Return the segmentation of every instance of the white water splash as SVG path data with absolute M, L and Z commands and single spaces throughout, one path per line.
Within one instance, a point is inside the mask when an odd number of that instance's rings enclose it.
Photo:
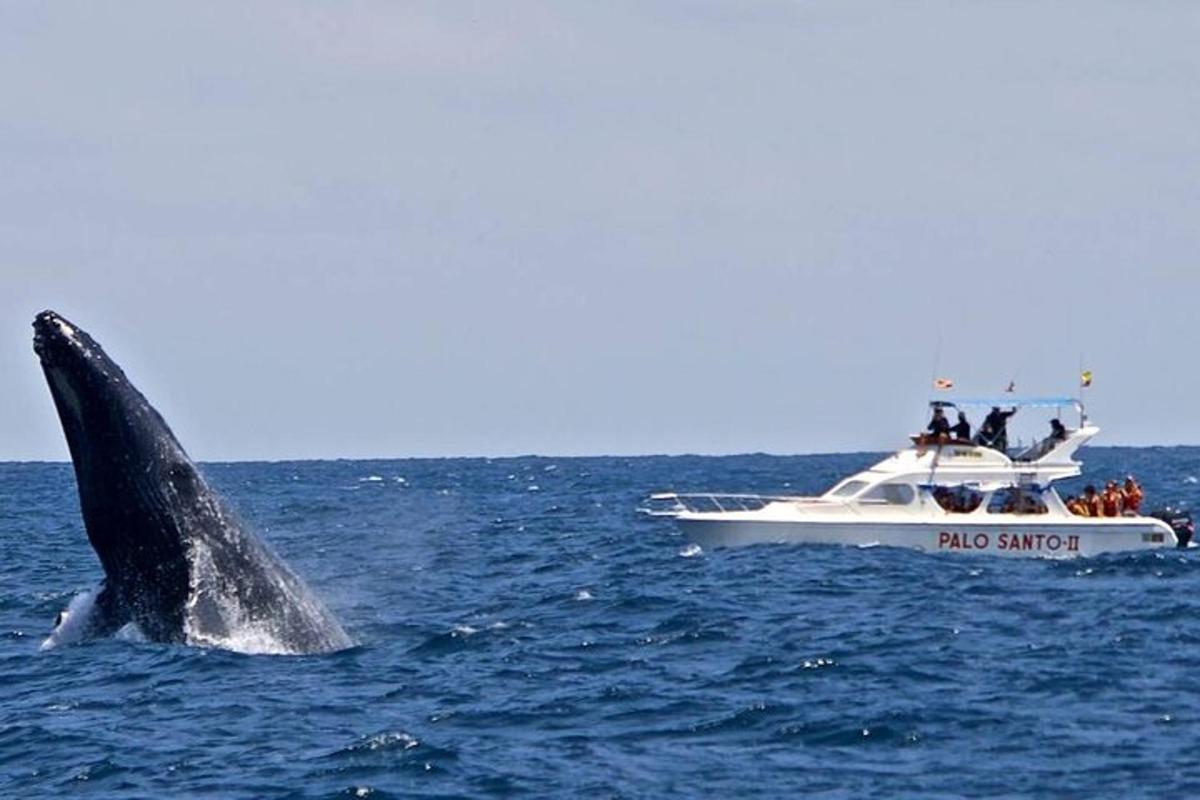
M 113 638 L 123 641 L 144 643 L 149 641 L 143 632 L 135 622 L 129 622 L 116 631 Z
M 689 558 L 695 557 L 701 555 L 703 551 L 700 545 L 693 543 L 680 550 L 678 554 L 680 557 Z
M 254 622 L 242 607 L 235 595 L 222 590 L 217 569 L 214 565 L 211 550 L 204 543 L 193 540 L 190 546 L 190 591 L 184 614 L 184 632 L 186 641 L 192 645 L 213 647 L 251 654 L 289 654 L 293 652 L 261 625 Z
M 297 655 L 311 652 L 292 643 L 287 631 L 274 615 L 264 616 L 245 606 L 236 589 L 225 581 L 214 564 L 212 552 L 201 537 L 192 537 L 189 548 L 190 572 L 190 591 L 184 614 L 184 639 L 190 645 L 219 648 L 247 654 Z M 292 575 L 280 564 L 281 573 L 277 587 L 284 596 L 284 604 L 300 610 L 300 617 L 324 620 L 327 626 L 325 650 L 332 651 L 353 646 L 353 642 L 315 599 L 299 579 Z
M 193 646 L 216 648 L 249 655 L 301 655 L 300 651 L 287 646 L 265 626 L 257 626 L 250 624 L 244 624 L 224 636 L 214 635 L 188 630 L 186 634 L 188 644 Z
M 409 750 L 419 746 L 421 741 L 405 732 L 389 732 L 372 736 L 363 743 L 362 749 L 373 751 L 397 748 L 404 750 Z

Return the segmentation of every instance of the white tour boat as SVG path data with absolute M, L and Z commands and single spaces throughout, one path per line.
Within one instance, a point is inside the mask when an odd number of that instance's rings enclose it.
M 1083 517 L 1070 512 L 1051 483 L 1081 475 L 1081 464 L 1072 456 L 1100 431 L 1086 419 L 1081 402 L 1070 398 L 1039 398 L 1022 400 L 934 401 L 930 406 L 1074 407 L 1079 413 L 1079 427 L 1041 441 L 1015 456 L 967 441 L 924 435 L 912 436 L 913 443 L 866 470 L 842 480 L 819 497 L 663 493 L 652 496 L 642 510 L 651 515 L 673 517 L 689 539 L 703 547 L 726 547 L 765 543 L 809 543 L 865 546 L 880 545 L 1007 556 L 1069 557 L 1187 545 L 1193 530 L 1189 515 L 1168 510 L 1157 516 Z

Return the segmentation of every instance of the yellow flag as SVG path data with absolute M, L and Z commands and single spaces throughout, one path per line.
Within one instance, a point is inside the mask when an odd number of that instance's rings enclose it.
M 1081 385 L 1083 388 L 1090 387 L 1092 383 L 1092 373 L 1089 369 L 1081 373 Z

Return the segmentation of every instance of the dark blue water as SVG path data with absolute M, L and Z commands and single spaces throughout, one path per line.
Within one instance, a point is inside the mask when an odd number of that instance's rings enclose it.
M 66 793 L 102 797 L 465 797 L 484 796 L 717 797 L 1200 796 L 1200 595 L 1200 554 L 1172 551 L 1061 562 L 871 549 L 770 546 L 692 554 L 667 520 L 640 517 L 633 509 L 652 490 L 815 491 L 874 460 L 868 455 L 805 457 L 502 459 L 209 465 L 209 478 L 333 608 L 361 646 L 319 658 L 269 656 L 113 639 L 40 650 L 56 613 L 101 577 L 80 523 L 70 466 L 0 464 L 0 797 Z M 1086 454 L 1092 479 L 1139 474 L 1150 504 L 1200 501 L 1200 448 L 1092 450 Z

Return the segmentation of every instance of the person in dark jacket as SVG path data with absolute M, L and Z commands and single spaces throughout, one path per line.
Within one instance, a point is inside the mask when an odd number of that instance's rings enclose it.
M 1008 447 L 1007 434 L 1007 419 L 1016 413 L 1016 407 L 1003 412 L 998 406 L 993 406 L 980 428 L 976 440 L 977 444 L 993 448 L 1002 452 L 1006 452 Z
M 958 422 L 950 429 L 954 437 L 959 440 L 970 441 L 971 437 L 971 427 L 964 411 L 959 411 L 958 416 Z
M 933 437 L 948 436 L 950 432 L 950 426 L 949 422 L 946 418 L 942 407 L 938 406 L 934 408 L 933 415 L 926 429 Z

